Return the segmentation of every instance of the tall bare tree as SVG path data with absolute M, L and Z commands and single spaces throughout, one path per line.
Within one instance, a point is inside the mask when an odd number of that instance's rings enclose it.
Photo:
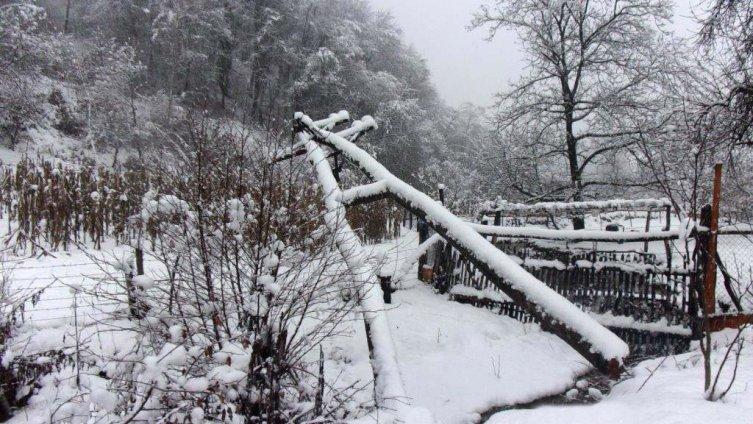
M 506 91 L 498 94 L 494 124 L 500 136 L 524 129 L 528 135 L 525 141 L 535 161 L 566 169 L 567 177 L 559 183 L 547 183 L 542 192 L 523 181 L 514 182 L 513 187 L 528 199 L 567 200 L 582 200 L 588 188 L 614 184 L 589 173 L 593 166 L 635 143 L 637 135 L 657 127 L 656 113 L 661 109 L 657 88 L 659 76 L 667 69 L 666 57 L 660 53 L 664 47 L 664 27 L 671 15 L 671 3 L 666 0 L 498 0 L 491 6 L 483 6 L 473 19 L 471 28 L 488 27 L 490 40 L 502 29 L 513 29 L 521 40 L 528 71 Z M 576 229 L 583 228 L 583 218 L 574 218 L 573 223 Z

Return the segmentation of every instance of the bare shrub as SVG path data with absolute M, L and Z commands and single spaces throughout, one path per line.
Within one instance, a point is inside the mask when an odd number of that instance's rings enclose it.
M 174 141 L 181 146 L 174 157 L 155 163 L 153 169 L 165 192 L 149 191 L 142 198 L 141 213 L 133 219 L 135 248 L 144 251 L 144 275 L 139 275 L 139 261 L 129 255 L 102 262 L 102 268 L 118 270 L 91 295 L 121 302 L 107 317 L 82 330 L 82 384 L 69 400 L 59 395 L 60 406 L 50 419 L 79 422 L 96 416 L 110 422 L 200 422 L 204 420 L 251 423 L 332 422 L 353 416 L 373 402 L 358 395 L 371 381 L 340 382 L 326 377 L 324 353 L 346 363 L 347 355 L 332 354 L 329 343 L 333 337 L 349 336 L 350 324 L 358 318 L 352 280 L 321 219 L 316 186 L 293 170 L 282 166 L 268 167 L 268 153 L 276 150 L 279 138 L 271 136 L 264 140 L 229 130 L 227 123 L 204 120 L 187 124 L 188 130 Z

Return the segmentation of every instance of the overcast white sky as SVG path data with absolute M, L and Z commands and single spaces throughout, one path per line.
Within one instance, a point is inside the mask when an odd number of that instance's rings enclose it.
M 442 96 L 449 104 L 455 106 L 465 102 L 487 105 L 492 101 L 493 94 L 504 88 L 507 81 L 517 78 L 523 70 L 522 57 L 516 45 L 516 36 L 512 33 L 500 33 L 490 43 L 485 40 L 487 31 L 480 29 L 469 32 L 465 29 L 474 13 L 481 4 L 491 4 L 494 0 L 370 0 L 376 8 L 391 12 L 404 32 L 405 39 L 427 60 L 435 85 Z M 702 0 L 676 0 L 675 20 L 674 24 L 679 34 L 688 34 L 694 26 L 691 16 L 691 10 L 698 10 L 697 4 Z

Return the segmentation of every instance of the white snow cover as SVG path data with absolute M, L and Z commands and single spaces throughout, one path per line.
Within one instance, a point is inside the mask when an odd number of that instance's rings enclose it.
M 641 241 L 645 240 L 646 238 L 660 240 L 679 239 L 683 233 L 680 229 L 675 229 L 664 231 L 634 232 L 612 232 L 596 230 L 563 230 L 529 227 L 509 227 L 468 223 L 469 226 L 481 234 L 488 235 L 494 235 L 504 237 L 537 238 L 551 240 L 585 240 L 618 242 Z
M 422 243 L 415 249 L 411 251 L 407 257 L 401 262 L 396 271 L 396 280 L 402 281 L 411 271 L 413 266 L 420 258 L 422 256 L 427 253 L 430 248 L 443 240 L 440 234 L 435 233 Z
M 460 285 L 455 285 L 450 290 L 450 294 L 477 298 L 478 299 L 485 299 L 502 303 L 507 302 L 511 302 L 511 299 L 503 293 L 498 291 L 487 289 L 480 290 L 472 287 Z
M 138 287 L 146 290 L 151 288 L 155 286 L 155 281 L 151 278 L 145 275 L 138 275 L 133 277 L 133 283 Z
M 749 347 L 753 336 L 748 328 L 745 347 L 742 351 L 735 381 L 728 395 L 720 401 L 711 402 L 704 399 L 703 380 L 703 361 L 700 351 L 696 350 L 683 354 L 647 360 L 636 365 L 631 377 L 615 385 L 602 401 L 589 405 L 556 405 L 506 411 L 493 415 L 486 424 L 552 424 L 557 423 L 580 424 L 727 424 L 744 424 L 753 422 L 753 350 Z M 735 329 L 714 334 L 712 345 L 717 346 L 711 356 L 714 369 L 718 367 L 725 353 L 726 347 L 734 336 Z M 728 362 L 719 384 L 725 388 L 735 367 Z
M 653 199 L 647 198 L 630 200 L 624 199 L 615 199 L 596 201 L 564 202 L 542 202 L 534 204 L 530 204 L 512 203 L 502 200 L 496 202 L 487 202 L 485 205 L 485 213 L 492 213 L 497 211 L 519 213 L 543 213 L 581 212 L 587 210 L 637 210 L 656 209 L 673 205 L 667 198 Z
M 383 181 L 378 181 L 376 182 L 355 187 L 342 191 L 340 197 L 339 201 L 344 204 L 348 204 L 362 198 L 372 197 L 385 192 L 386 187 Z
M 524 269 L 504 253 L 498 249 L 460 218 L 453 214 L 433 199 L 396 177 L 365 151 L 337 134 L 317 128 L 313 120 L 303 114 L 297 114 L 297 118 L 313 132 L 317 132 L 324 142 L 334 147 L 355 163 L 375 180 L 383 180 L 388 191 L 404 201 L 426 212 L 427 220 L 448 229 L 448 236 L 454 239 L 462 246 L 473 251 L 479 260 L 485 263 L 498 275 L 514 288 L 525 294 L 526 298 L 539 307 L 553 318 L 581 336 L 584 341 L 591 345 L 591 350 L 607 360 L 616 359 L 620 364 L 629 353 L 629 349 L 626 343 Z M 336 202 L 337 197 L 332 197 L 329 189 L 337 189 L 336 185 L 325 187 L 329 202 Z M 324 161 L 324 153 L 319 153 L 320 161 L 312 160 L 319 168 Z M 310 142 L 309 153 L 315 151 L 316 142 Z
M 364 317 L 369 326 L 373 347 L 373 365 L 376 376 L 375 390 L 380 408 L 394 410 L 402 417 L 421 417 L 422 421 L 411 421 L 417 424 L 434 422 L 431 414 L 409 406 L 398 366 L 393 342 L 383 300 L 383 295 L 374 270 L 368 264 L 368 255 L 345 218 L 345 208 L 339 200 L 342 196 L 340 189 L 327 160 L 327 156 L 322 147 L 312 140 L 308 140 L 305 144 L 308 154 L 308 159 L 315 168 L 319 184 L 324 195 L 324 201 L 327 211 L 324 217 L 326 225 L 334 235 L 336 244 L 353 276 L 358 280 Z M 302 139 L 309 138 L 304 135 L 298 135 Z
M 411 289 L 398 291 L 393 296 L 393 304 L 388 311 L 406 390 L 413 404 L 428 408 L 444 424 L 458 424 L 479 423 L 480 414 L 496 407 L 528 402 L 565 391 L 582 375 L 591 369 L 588 363 L 576 352 L 554 335 L 543 331 L 535 324 L 524 324 L 490 310 L 448 301 L 446 296 L 433 293 L 431 287 L 416 283 Z
M 668 333 L 685 336 L 689 336 L 693 333 L 689 327 L 685 327 L 678 325 L 670 325 L 665 317 L 655 322 L 644 322 L 635 320 L 633 317 L 629 316 L 614 315 L 610 312 L 602 314 L 589 313 L 594 319 L 603 325 L 610 327 L 622 328 L 640 330 L 644 331 Z

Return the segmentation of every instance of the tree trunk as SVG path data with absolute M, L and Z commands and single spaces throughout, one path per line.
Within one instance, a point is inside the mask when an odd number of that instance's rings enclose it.
M 64 26 L 63 32 L 67 35 L 69 28 L 69 21 L 70 11 L 72 0 L 68 0 L 66 4 Z
M 565 102 L 565 117 L 566 142 L 569 170 L 571 180 L 572 194 L 571 198 L 574 202 L 582 200 L 582 185 L 581 174 L 579 167 L 577 152 L 577 142 L 574 136 L 573 125 L 574 127 L 573 110 L 573 106 L 572 102 Z M 572 216 L 573 228 L 576 230 L 584 229 L 585 225 L 583 216 Z

